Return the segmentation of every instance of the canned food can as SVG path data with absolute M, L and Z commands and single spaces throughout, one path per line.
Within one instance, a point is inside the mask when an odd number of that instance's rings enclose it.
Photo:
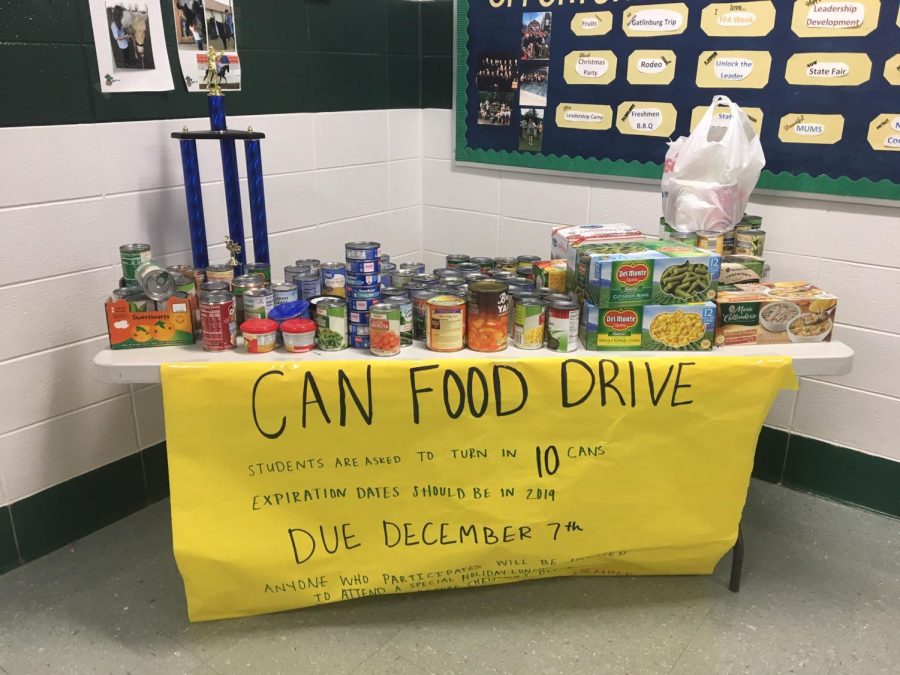
M 411 293 L 413 306 L 413 340 L 425 341 L 426 337 L 427 305 L 428 300 L 439 295 L 435 292 L 430 290 L 418 290 Z
M 363 311 L 349 310 L 349 320 L 351 323 L 362 324 L 369 324 L 369 311 Z
M 471 256 L 464 254 L 455 254 L 446 254 L 446 269 L 453 269 L 460 263 L 469 262 Z
M 274 306 L 274 296 L 273 292 L 270 288 L 263 287 L 247 289 L 243 294 L 241 303 L 245 320 L 254 318 L 267 319 Z
M 229 290 L 229 283 L 222 281 L 204 281 L 200 286 L 200 292 L 227 291 Z
M 518 259 L 511 257 L 498 257 L 494 259 L 494 269 L 508 272 L 515 273 L 518 268 Z
M 381 253 L 379 257 L 380 262 L 385 263 L 391 262 L 390 261 L 390 255 L 386 253 Z
M 733 228 L 723 233 L 723 248 L 722 255 L 733 255 L 735 251 L 736 237 L 736 232 Z
M 467 286 L 467 284 L 465 280 L 461 278 L 449 278 L 443 280 L 443 285 L 450 288 L 454 289 L 461 293 L 465 293 Z
M 401 343 L 401 333 L 402 311 L 400 305 L 394 302 L 384 302 L 374 305 L 371 309 L 370 314 L 369 333 L 370 349 L 373 355 L 380 356 L 392 356 L 400 353 Z
M 349 345 L 351 348 L 368 350 L 370 347 L 370 340 L 369 336 L 351 336 L 349 341 Z
M 673 231 L 671 232 L 667 232 L 664 239 L 678 242 L 693 246 L 698 246 L 698 232 L 687 232 Z
M 429 283 L 421 281 L 417 281 L 414 277 L 405 285 L 404 289 L 410 293 L 416 290 L 423 290 L 429 287 L 430 285 Z
M 295 277 L 310 273 L 313 269 L 308 266 L 289 265 L 284 267 L 284 283 L 289 284 L 295 284 Z
M 567 293 L 553 292 L 542 296 L 542 298 L 546 303 L 561 302 L 567 302 L 573 300 Z
M 462 297 L 451 295 L 439 295 L 427 300 L 426 346 L 429 350 L 441 352 L 451 352 L 463 350 L 465 344 L 466 316 L 466 302 Z
M 412 281 L 421 282 L 429 284 L 437 280 L 438 277 L 436 275 L 429 273 L 419 273 L 413 277 Z
M 194 273 L 194 269 L 192 266 L 184 264 L 168 265 L 166 269 L 175 276 L 180 275 L 187 276 L 193 278 Z
M 273 302 L 275 306 L 292 302 L 299 300 L 299 290 L 295 285 L 287 284 L 277 284 L 270 286 L 273 293 Z
M 380 261 L 380 243 L 376 242 L 364 242 L 350 242 L 345 244 L 345 256 L 348 261 L 361 260 L 365 260 Z
M 374 273 L 370 274 L 346 274 L 346 284 L 351 287 L 364 286 L 379 285 L 381 282 L 381 275 L 378 273 Z
M 747 229 L 753 229 L 757 230 L 761 229 L 762 225 L 762 217 L 754 215 L 744 214 L 739 224 L 740 225 L 742 224 L 746 225 Z
M 259 274 L 263 276 L 264 282 L 267 285 L 271 283 L 271 267 L 270 263 L 260 262 L 256 262 L 252 263 L 246 263 L 245 268 L 247 274 Z
M 389 302 L 399 305 L 401 311 L 400 326 L 400 343 L 403 348 L 411 345 L 413 341 L 414 321 L 414 304 L 412 299 L 407 295 L 390 298 Z
M 511 292 L 515 289 L 526 290 L 534 290 L 534 280 L 529 278 L 516 275 L 518 276 L 504 280 L 509 286 Z
M 348 297 L 354 299 L 378 299 L 380 295 L 381 289 L 381 285 L 373 285 L 369 286 L 354 286 L 348 287 L 347 292 Z
M 308 272 L 299 276 L 294 276 L 294 282 L 299 291 L 299 295 L 301 299 L 306 299 L 318 296 L 323 294 L 322 283 L 320 273 L 318 272 Z
M 515 306 L 515 317 L 513 339 L 514 344 L 518 349 L 535 350 L 543 347 L 545 327 L 545 303 L 539 299 L 532 297 L 521 297 L 516 299 Z
M 470 272 L 465 274 L 463 278 L 466 283 L 469 284 L 479 281 L 487 280 L 491 278 L 489 275 L 479 272 Z
M 316 305 L 317 341 L 319 348 L 324 351 L 338 351 L 347 347 L 347 312 L 347 302 L 343 299 L 329 296 L 322 299 Z
M 722 254 L 724 247 L 724 237 L 722 233 L 708 230 L 701 230 L 697 232 L 697 247 Z
M 525 298 L 539 299 L 538 295 L 531 291 L 510 287 L 510 304 L 508 322 L 508 333 L 511 338 L 513 337 L 515 332 L 516 310 L 516 306 L 520 299 Z
M 125 299 L 128 303 L 130 313 L 131 312 L 142 312 L 153 311 L 155 308 L 155 302 L 142 293 L 127 295 Z
M 376 260 L 348 260 L 345 264 L 346 271 L 351 274 L 376 274 L 380 272 L 381 268 L 380 262 Z
M 205 271 L 207 281 L 222 281 L 228 283 L 230 285 L 234 277 L 234 267 L 230 264 L 213 264 L 208 266 Z
M 573 301 L 557 301 L 551 303 L 547 309 L 546 325 L 547 343 L 549 349 L 559 352 L 571 352 L 577 349 L 580 312 L 578 304 Z
M 332 296 L 318 296 L 304 300 L 309 304 L 309 312 L 311 317 L 315 319 L 315 309 L 318 302 L 322 300 Z
M 126 287 L 119 287 L 112 290 L 111 297 L 112 301 L 117 301 L 126 299 L 130 295 L 135 295 L 140 291 L 136 287 L 128 286 Z
M 481 272 L 481 267 L 475 263 L 467 262 L 461 262 L 455 267 L 455 271 L 464 277 L 468 274 L 473 273 L 477 273 Z
M 234 348 L 236 344 L 236 326 L 234 306 L 234 299 L 228 291 L 219 290 L 202 293 L 200 297 L 200 308 L 203 349 L 207 351 L 226 351 Z
M 238 326 L 245 320 L 245 316 L 242 297 L 250 289 L 264 288 L 265 284 L 263 276 L 259 274 L 245 274 L 235 277 L 232 281 L 232 290 L 234 297 L 236 322 Z
M 353 311 L 367 312 L 372 305 L 376 304 L 381 300 L 378 296 L 366 298 L 357 298 L 350 296 L 347 300 L 348 308 Z
M 123 275 L 126 281 L 134 281 L 136 278 L 135 274 L 138 267 L 151 260 L 151 245 L 143 243 L 125 244 L 119 247 L 121 264 Z
M 173 274 L 175 282 L 175 290 L 190 294 L 196 292 L 196 287 L 193 278 L 182 274 Z
M 395 263 L 382 263 L 380 271 L 380 282 L 382 286 L 391 286 L 391 277 L 397 269 Z
M 320 259 L 309 258 L 311 259 L 300 259 L 295 261 L 294 266 L 307 268 L 311 272 L 318 272 L 320 268 L 321 264 Z
M 159 301 L 166 300 L 175 290 L 175 277 L 163 267 L 152 261 L 146 261 L 137 267 L 135 271 L 135 280 L 147 297 L 155 301 Z
M 356 323 L 350 322 L 348 325 L 348 332 L 350 337 L 357 336 L 368 336 L 370 328 L 368 323 Z
M 488 274 L 494 267 L 494 259 L 487 257 L 472 257 L 469 261 L 470 263 L 479 265 L 479 270 L 483 273 Z
M 491 273 L 491 278 L 499 280 L 503 280 L 505 281 L 513 278 L 517 278 L 517 267 L 515 271 L 510 271 L 506 269 L 495 268 Z
M 401 296 L 405 297 L 407 294 L 407 290 L 404 288 L 392 286 L 388 286 L 381 289 L 381 294 L 382 298 L 391 298 Z
M 414 271 L 405 271 L 398 268 L 391 276 L 391 286 L 402 288 L 418 273 Z
M 751 229 L 738 232 L 735 237 L 735 254 L 740 255 L 747 255 L 759 257 L 763 256 L 765 248 L 765 240 L 766 234 L 763 230 Z
M 541 256 L 531 255 L 518 255 L 517 258 L 517 268 L 521 270 L 522 269 L 527 269 L 533 273 L 533 263 L 537 262 L 541 260 Z
M 398 264 L 397 268 L 400 271 L 407 272 L 411 272 L 415 275 L 416 274 L 422 274 L 426 272 L 426 268 L 425 263 L 421 262 L 406 262 Z
M 474 282 L 468 289 L 467 304 L 467 344 L 470 349 L 481 352 L 496 352 L 506 349 L 508 341 L 508 328 L 509 296 L 507 283 L 495 280 Z
M 534 267 L 519 267 L 516 272 L 516 277 L 532 282 L 534 281 Z
M 341 297 L 346 297 L 346 292 L 345 287 L 348 282 L 348 277 L 345 264 L 338 262 L 329 262 L 321 265 L 320 270 L 322 281 L 322 291 L 325 295 Z

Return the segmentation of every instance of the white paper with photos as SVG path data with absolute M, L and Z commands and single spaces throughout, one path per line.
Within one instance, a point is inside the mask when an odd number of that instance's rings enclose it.
M 166 0 L 172 3 L 178 56 L 184 83 L 189 92 L 205 92 L 207 88 L 204 78 L 207 71 L 209 47 L 213 47 L 221 54 L 218 66 L 219 84 L 224 93 L 241 90 L 241 64 L 237 49 L 237 26 L 235 14 L 235 0 Z
M 166 91 L 174 88 L 168 57 L 159 0 L 89 0 L 89 4 L 100 79 L 100 90 L 104 93 L 138 92 L 145 91 Z

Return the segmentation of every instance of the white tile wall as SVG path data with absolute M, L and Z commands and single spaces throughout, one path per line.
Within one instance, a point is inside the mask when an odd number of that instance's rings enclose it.
M 900 354 L 900 209 L 890 206 L 853 204 L 771 195 L 754 195 L 747 211 L 762 215 L 767 233 L 767 256 L 774 277 L 808 279 L 839 295 L 837 337 L 851 345 L 856 353 L 853 373 L 842 377 L 803 381 L 800 393 L 781 392 L 766 421 L 770 425 L 900 461 Z M 562 222 L 624 222 L 656 236 L 661 203 L 657 184 L 531 174 L 500 169 L 456 167 L 451 163 L 454 124 L 450 110 L 427 110 L 423 112 L 422 138 L 424 185 L 423 245 L 428 266 L 440 266 L 447 252 L 479 253 L 489 255 L 524 253 L 548 254 L 550 228 Z M 497 247 L 490 246 L 498 223 Z
M 117 244 L 127 241 L 149 241 L 166 264 L 190 260 L 178 146 L 168 136 L 174 128 L 203 126 L 203 120 L 171 120 L 115 124 L 0 129 L 0 155 L 19 159 L 0 163 L 0 233 L 9 244 L 0 271 L 0 303 L 6 316 L 28 318 L 32 329 L 0 331 L 0 381 L 19 385 L 0 390 L 0 506 L 156 443 L 164 437 L 159 387 L 127 389 L 94 381 L 89 359 L 106 341 L 100 301 L 119 277 Z M 397 110 L 231 117 L 231 128 L 253 127 L 266 133 L 263 149 L 271 253 L 274 272 L 300 256 L 342 259 L 344 241 L 357 238 L 378 239 L 396 261 L 423 260 L 429 268 L 441 266 L 448 251 L 475 254 L 547 253 L 550 228 L 563 223 L 623 221 L 655 235 L 660 207 L 656 185 L 453 166 L 453 120 L 447 110 Z M 764 216 L 774 275 L 808 277 L 840 295 L 838 336 L 857 350 L 854 372 L 844 377 L 804 381 L 799 394 L 784 392 L 776 399 L 767 424 L 899 460 L 900 372 L 900 216 L 898 209 L 759 195 L 748 209 Z M 221 241 L 226 231 L 218 149 L 201 143 L 201 162 L 211 259 L 226 258 Z M 245 229 L 251 233 L 244 185 Z

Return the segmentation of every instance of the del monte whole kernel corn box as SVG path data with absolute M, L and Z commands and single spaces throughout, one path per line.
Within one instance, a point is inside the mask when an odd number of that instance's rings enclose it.
M 581 340 L 586 349 L 594 351 L 613 350 L 674 351 L 691 351 L 708 350 L 712 348 L 715 329 L 716 305 L 710 302 L 681 305 L 650 305 L 615 308 L 600 308 L 586 301 L 584 305 L 584 317 L 580 329 Z

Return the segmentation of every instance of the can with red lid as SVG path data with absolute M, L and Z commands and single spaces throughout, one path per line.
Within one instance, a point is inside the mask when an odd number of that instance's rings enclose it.
M 234 299 L 230 292 L 217 290 L 200 293 L 200 314 L 201 320 L 203 349 L 207 351 L 226 351 L 234 348 L 236 343 L 236 327 Z
M 309 319 L 299 318 L 287 320 L 281 323 L 280 328 L 284 343 L 285 350 L 289 352 L 295 353 L 311 351 L 314 347 L 316 328 L 315 322 Z
M 278 323 L 271 319 L 255 318 L 244 321 L 240 326 L 248 353 L 264 353 L 273 351 L 275 348 Z

